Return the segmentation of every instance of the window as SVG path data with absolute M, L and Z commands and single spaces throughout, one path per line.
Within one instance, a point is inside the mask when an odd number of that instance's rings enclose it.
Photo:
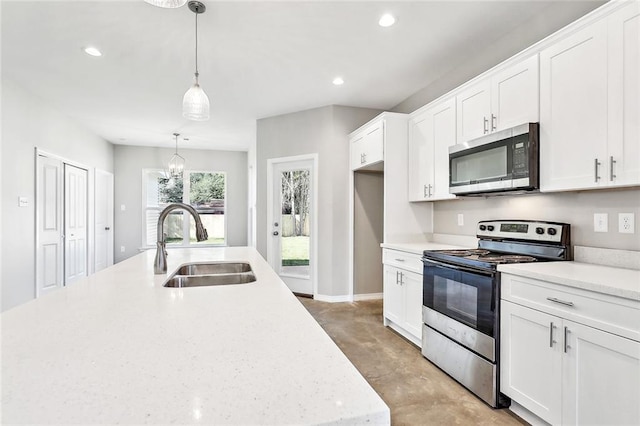
M 183 209 L 176 210 L 169 214 L 164 223 L 165 240 L 167 245 L 176 246 L 211 245 L 226 245 L 226 237 L 225 203 L 226 197 L 226 174 L 222 172 L 205 172 L 185 171 L 182 178 L 167 178 L 165 172 L 158 170 L 143 170 L 143 187 L 145 191 L 143 219 L 144 226 L 143 239 L 143 246 L 155 247 L 157 239 L 157 222 L 161 211 L 169 204 L 175 202 L 182 202 L 195 208 L 208 232 L 208 240 L 197 242 L 195 234 L 195 224 L 193 218 Z

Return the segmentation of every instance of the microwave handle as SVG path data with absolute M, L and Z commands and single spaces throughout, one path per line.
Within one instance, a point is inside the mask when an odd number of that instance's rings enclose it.
M 453 265 L 429 259 L 422 257 L 423 262 L 428 262 L 441 267 L 449 269 L 459 270 L 465 272 L 482 275 L 489 276 L 493 276 L 494 272 L 483 271 L 475 269 L 469 268 L 463 266 Z

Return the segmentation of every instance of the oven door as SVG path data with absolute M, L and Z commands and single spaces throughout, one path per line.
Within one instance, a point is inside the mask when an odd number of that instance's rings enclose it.
M 423 258 L 423 305 L 439 313 L 466 325 L 488 336 L 495 337 L 496 305 L 495 294 L 496 290 L 497 272 L 481 271 L 461 266 L 447 264 Z

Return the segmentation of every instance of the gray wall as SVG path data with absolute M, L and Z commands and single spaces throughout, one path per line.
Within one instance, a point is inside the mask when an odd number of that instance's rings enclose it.
M 115 210 L 114 218 L 115 226 L 114 244 L 115 250 L 115 261 L 118 262 L 137 254 L 142 246 L 142 231 L 143 227 L 142 210 L 142 169 L 164 169 L 174 150 L 162 148 L 116 145 L 115 150 L 115 176 L 114 181 L 115 198 L 114 202 Z M 247 246 L 248 196 L 247 152 L 180 149 L 178 153 L 185 158 L 185 167 L 189 170 L 205 171 L 206 170 L 227 172 L 227 184 L 226 217 L 227 223 L 227 246 Z M 125 246 L 125 252 L 121 252 L 120 247 Z M 125 210 L 121 211 L 121 205 L 125 205 Z
M 349 212 L 349 197 L 348 182 L 350 170 L 348 134 L 381 112 L 376 110 L 338 106 L 329 106 L 320 108 L 257 120 L 256 160 L 257 172 L 256 202 L 257 222 L 257 249 L 266 258 L 267 238 L 266 159 L 317 153 L 319 158 L 318 172 L 319 180 L 318 190 L 319 204 L 318 231 L 318 293 L 327 296 L 343 296 L 349 294 L 348 264 L 349 252 L 348 242 Z
M 72 120 L 49 106 L 37 96 L 26 91 L 8 79 L 2 78 L 2 171 L 2 238 L 1 305 L 4 310 L 33 299 L 35 295 L 35 147 L 74 162 L 112 172 L 113 168 L 113 145 L 78 125 Z M 18 196 L 26 196 L 29 201 L 28 207 L 18 207 Z
M 382 293 L 383 286 L 382 281 L 383 276 L 382 257 L 382 251 L 379 246 L 383 242 L 384 218 L 384 173 L 356 172 L 354 176 L 354 294 Z

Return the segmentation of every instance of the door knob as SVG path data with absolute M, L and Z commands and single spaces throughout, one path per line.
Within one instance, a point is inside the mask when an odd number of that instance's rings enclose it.
M 278 222 L 274 222 L 274 226 L 277 227 L 279 226 L 279 223 Z
M 279 234 L 279 232 L 277 231 L 273 231 L 272 235 L 274 236 L 278 236 Z

